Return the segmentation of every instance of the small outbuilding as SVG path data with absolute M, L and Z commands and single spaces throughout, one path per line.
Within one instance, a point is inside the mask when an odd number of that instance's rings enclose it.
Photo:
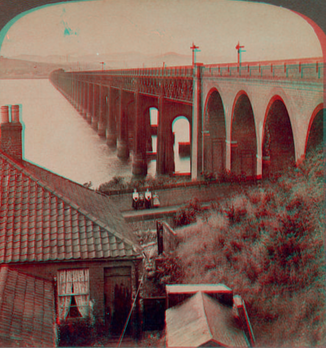
M 239 295 L 234 297 L 231 289 L 222 284 L 216 285 L 170 285 L 166 286 L 167 298 L 167 309 L 165 314 L 166 328 L 166 347 L 251 347 L 254 343 L 254 337 L 244 303 Z

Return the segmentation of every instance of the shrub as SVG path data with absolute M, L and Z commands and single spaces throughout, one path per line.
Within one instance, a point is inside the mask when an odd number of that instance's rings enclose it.
M 174 218 L 174 222 L 175 226 L 182 226 L 190 224 L 195 222 L 197 218 L 196 217 L 198 213 L 202 211 L 202 209 L 199 201 L 197 198 L 193 198 L 185 207 L 178 209 Z
M 153 177 L 149 175 L 144 178 L 137 178 L 133 177 L 131 178 L 115 177 L 108 182 L 104 183 L 99 186 L 98 191 L 105 194 L 109 194 L 112 191 L 127 189 L 128 190 L 132 190 L 136 188 L 138 190 L 142 190 L 146 188 L 157 189 L 161 189 L 165 187 L 168 187 L 173 184 L 183 183 L 191 181 L 189 177 L 179 176 L 173 177 L 175 176 L 163 176 Z
M 151 242 L 155 242 L 157 239 L 157 234 L 156 230 L 152 231 L 151 230 L 147 231 L 139 231 L 135 232 L 135 234 L 140 245 L 146 244 Z
M 203 174 L 202 172 L 202 174 L 204 181 L 208 182 L 213 181 L 217 179 L 217 177 L 215 173 L 205 171 Z
M 88 320 L 80 320 L 76 321 L 69 321 L 62 323 L 59 327 L 59 346 L 89 346 L 93 341 L 95 336 L 95 330 Z
M 183 272 L 180 260 L 178 256 L 171 252 L 167 253 L 164 252 L 156 261 L 156 268 L 155 279 L 156 283 L 160 285 L 160 286 L 164 286 L 168 284 L 173 284 L 181 282 L 183 276 Z

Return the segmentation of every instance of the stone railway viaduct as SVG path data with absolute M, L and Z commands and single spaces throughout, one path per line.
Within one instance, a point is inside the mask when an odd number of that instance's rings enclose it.
M 147 156 L 151 149 L 151 135 L 157 133 L 157 174 L 172 174 L 174 170 L 174 156 L 173 152 L 174 136 L 172 130 L 173 121 L 180 116 L 186 117 L 190 123 L 191 143 L 191 176 L 194 181 L 202 171 L 217 174 L 226 171 L 252 178 L 260 178 L 286 170 L 287 166 L 299 163 L 309 151 L 323 142 L 323 87 L 324 65 L 321 58 L 310 59 L 245 63 L 240 66 L 236 64 L 203 65 L 198 63 L 194 66 L 97 71 L 69 72 L 58 70 L 52 73 L 50 79 L 54 85 L 94 127 L 100 136 L 106 136 L 108 146 L 117 146 L 117 155 L 121 158 L 128 158 L 130 149 L 133 153 L 132 172 L 136 175 L 147 175 Z M 150 124 L 150 108 L 156 108 L 158 112 L 158 122 L 157 129 Z

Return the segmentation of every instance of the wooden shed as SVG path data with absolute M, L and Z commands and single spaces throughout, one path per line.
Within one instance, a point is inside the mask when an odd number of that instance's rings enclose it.
M 214 285 L 168 285 L 167 290 L 168 308 L 165 313 L 166 329 L 166 347 L 248 347 L 253 345 L 252 337 L 247 334 L 242 322 L 239 318 L 239 312 L 237 311 L 237 305 L 242 305 L 239 297 L 237 297 L 237 304 L 233 302 L 232 290 L 222 284 Z

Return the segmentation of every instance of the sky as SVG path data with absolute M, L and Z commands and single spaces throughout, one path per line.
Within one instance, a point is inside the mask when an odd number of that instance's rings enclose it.
M 154 56 L 172 52 L 190 56 L 192 41 L 201 49 L 197 54 L 197 60 L 206 63 L 231 63 L 237 61 L 237 52 L 235 48 L 238 42 L 245 47 L 242 56 L 243 61 L 270 60 L 315 57 L 322 57 L 322 52 L 319 42 L 312 28 L 301 17 L 286 9 L 265 4 L 225 0 L 94 0 L 90 1 L 71 2 L 45 6 L 29 12 L 5 27 L 2 33 L 4 37 L 1 48 L 0 54 L 6 57 L 15 57 L 23 54 L 44 56 L 55 55 L 69 56 L 98 55 L 134 52 Z

